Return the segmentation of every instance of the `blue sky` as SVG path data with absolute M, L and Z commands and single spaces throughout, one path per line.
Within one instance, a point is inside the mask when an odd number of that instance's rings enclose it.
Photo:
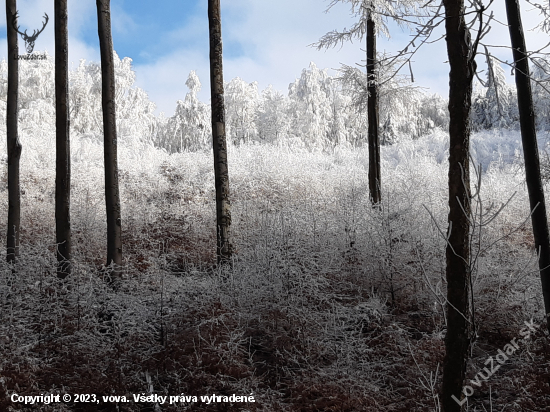
M 328 31 L 351 26 L 354 22 L 346 5 L 338 5 L 324 14 L 330 0 L 222 0 L 222 28 L 224 43 L 224 75 L 226 81 L 238 76 L 248 82 L 257 81 L 260 91 L 270 84 L 286 94 L 289 85 L 312 60 L 321 68 L 327 68 L 332 75 L 342 62 L 351 66 L 364 60 L 364 45 L 357 42 L 326 51 L 319 51 L 307 45 L 315 42 Z M 157 105 L 157 112 L 163 111 L 167 115 L 172 115 L 177 100 L 184 98 L 187 91 L 185 82 L 190 71 L 195 69 L 204 87 L 199 96 L 204 102 L 209 100 L 209 92 L 207 0 L 111 0 L 114 47 L 120 57 L 132 57 L 137 82 Z M 100 61 L 97 34 L 96 2 L 92 0 L 69 0 L 69 59 L 75 67 L 81 59 Z M 445 44 L 442 40 L 439 44 L 428 45 L 413 58 L 416 84 L 438 93 L 447 95 L 448 67 L 445 54 Z M 54 55 L 53 0 L 18 0 L 20 30 L 40 28 L 44 11 L 50 16 L 50 22 L 36 42 L 35 50 L 45 50 Z M 410 35 L 395 28 L 389 41 L 381 37 L 378 42 L 378 50 L 394 51 L 404 47 Z M 501 45 L 510 42 L 506 26 L 496 23 L 486 40 L 490 44 Z M 540 47 L 548 41 L 548 34 L 527 32 L 528 48 L 533 49 Z M 522 3 L 525 29 L 533 28 L 539 20 L 536 12 L 526 13 L 532 7 Z M 6 57 L 5 32 L 5 11 L 0 14 L 0 57 Z M 511 51 L 495 47 L 493 51 L 499 58 L 511 60 Z M 494 11 L 501 22 L 506 20 L 502 5 Z M 20 39 L 20 49 L 25 46 Z M 480 64 L 484 58 L 478 58 Z

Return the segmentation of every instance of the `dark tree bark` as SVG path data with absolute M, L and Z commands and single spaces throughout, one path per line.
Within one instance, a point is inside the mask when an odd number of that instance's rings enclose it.
M 211 94 L 212 123 L 216 202 L 217 226 L 217 263 L 230 263 L 232 252 L 232 246 L 230 236 L 231 215 L 227 153 L 225 126 L 225 116 L 223 74 L 222 43 L 220 0 L 208 0 L 208 11 L 210 46 L 210 72 Z
M 372 10 L 369 9 L 367 20 L 367 32 L 366 36 L 367 48 L 367 68 L 368 90 L 368 98 L 367 102 L 368 112 L 368 137 L 369 159 L 369 169 L 368 173 L 369 187 L 371 202 L 375 205 L 381 201 L 380 158 L 379 124 L 378 101 L 378 83 L 376 73 L 376 40 L 375 23 L 372 18 Z
M 98 19 L 98 28 L 101 58 L 102 84 L 102 102 L 104 137 L 105 188 L 107 220 L 107 265 L 114 265 L 111 274 L 113 282 L 117 282 L 121 277 L 122 254 L 121 227 L 121 213 L 118 178 L 117 149 L 116 114 L 115 101 L 115 83 L 114 68 L 113 45 L 111 33 L 110 0 L 96 0 Z
M 445 13 L 446 41 L 450 67 L 449 84 L 450 88 L 449 99 L 450 122 L 449 127 L 450 140 L 449 171 L 449 189 L 448 242 L 446 247 L 447 311 L 447 332 L 445 338 L 446 353 L 443 366 L 442 397 L 442 405 L 445 412 L 459 412 L 462 407 L 454 398 L 461 400 L 470 343 L 470 316 L 469 299 L 470 269 L 470 251 L 469 247 L 470 229 L 469 220 L 471 213 L 469 171 L 469 141 L 470 137 L 469 120 L 471 104 L 472 80 L 476 69 L 471 44 L 469 31 L 466 26 L 464 16 L 464 0 L 444 0 Z
M 70 174 L 70 146 L 68 96 L 69 92 L 68 85 L 68 23 L 67 0 L 55 0 L 54 6 L 55 10 L 54 24 L 55 28 L 55 82 L 56 104 L 56 203 L 55 208 L 56 230 L 57 256 L 58 265 L 57 270 L 58 277 L 64 278 L 71 273 L 71 236 L 70 213 L 70 191 L 71 187 Z
M 534 238 L 536 250 L 539 254 L 539 264 L 545 310 L 547 318 L 547 326 L 550 333 L 550 271 L 550 239 L 543 186 L 540 171 L 540 164 L 535 125 L 535 118 L 530 79 L 530 74 L 519 3 L 515 0 L 506 0 L 505 2 L 515 68 L 515 74 L 522 141 L 525 164 L 526 181 L 529 197 Z
M 14 263 L 19 254 L 20 216 L 20 160 L 22 148 L 18 135 L 18 43 L 17 31 L 14 26 L 17 12 L 16 0 L 6 0 L 6 18 L 8 50 L 8 80 L 6 120 L 7 138 L 8 170 L 8 213 L 7 246 L 7 262 Z

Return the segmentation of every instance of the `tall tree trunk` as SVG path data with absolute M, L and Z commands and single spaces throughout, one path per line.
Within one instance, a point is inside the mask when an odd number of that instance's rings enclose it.
M 57 270 L 58 277 L 64 278 L 71 273 L 71 236 L 70 213 L 70 144 L 68 98 L 69 91 L 68 86 L 68 23 L 67 0 L 55 0 L 55 17 L 54 21 L 55 31 L 55 82 L 56 104 L 56 203 L 55 208 L 56 230 L 57 256 L 58 265 Z
M 102 80 L 102 102 L 104 137 L 105 188 L 107 220 L 107 266 L 115 264 L 111 273 L 112 281 L 117 282 L 121 277 L 122 254 L 121 227 L 121 212 L 118 179 L 117 148 L 116 114 L 115 101 L 115 84 L 114 67 L 113 46 L 111 32 L 110 0 L 96 0 L 98 19 L 98 29 L 100 45 Z
M 368 137 L 369 159 L 369 171 L 368 173 L 371 202 L 375 205 L 381 201 L 380 158 L 379 124 L 378 103 L 378 83 L 376 73 L 376 38 L 375 23 L 372 17 L 372 10 L 369 8 L 367 20 L 367 33 L 366 37 L 367 47 L 367 68 L 368 90 L 368 98 L 367 102 L 368 110 Z
M 217 226 L 217 263 L 229 263 L 232 255 L 232 246 L 230 236 L 231 212 L 229 194 L 229 181 L 227 157 L 227 149 L 225 127 L 225 117 L 222 48 L 220 0 L 208 0 L 208 11 L 210 46 L 210 72 L 212 123 L 216 202 Z
M 469 299 L 470 269 L 470 251 L 469 247 L 470 233 L 469 219 L 471 215 L 469 169 L 469 141 L 470 137 L 469 118 L 471 105 L 472 81 L 476 69 L 471 47 L 470 34 L 465 24 L 463 0 L 444 0 L 445 13 L 446 41 L 450 67 L 449 84 L 450 88 L 449 99 L 450 122 L 449 126 L 450 142 L 449 169 L 449 189 L 448 242 L 446 247 L 447 311 L 447 332 L 445 338 L 446 353 L 443 366 L 442 405 L 445 412 L 458 412 L 463 407 L 454 399 L 460 400 L 466 370 L 470 340 L 470 314 Z
M 19 254 L 20 216 L 20 160 L 22 148 L 18 135 L 18 43 L 17 31 L 14 26 L 17 12 L 16 0 L 6 0 L 6 18 L 8 50 L 8 81 L 6 118 L 7 140 L 8 168 L 8 213 L 7 246 L 7 261 L 11 263 L 15 261 Z
M 525 163 L 526 181 L 529 197 L 530 206 L 532 213 L 531 217 L 536 251 L 539 255 L 539 264 L 547 325 L 550 333 L 550 282 L 550 239 L 543 186 L 540 171 L 540 164 L 535 125 L 535 118 L 530 79 L 530 74 L 519 4 L 516 0 L 505 0 L 506 9 L 515 66 L 515 75 L 523 150 Z

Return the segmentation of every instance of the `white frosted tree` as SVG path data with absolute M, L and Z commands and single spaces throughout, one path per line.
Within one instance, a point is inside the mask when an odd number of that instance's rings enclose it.
M 259 98 L 257 82 L 248 83 L 237 76 L 225 85 L 226 124 L 226 130 L 229 141 L 236 145 L 249 142 L 256 139 L 258 134 L 255 121 L 255 117 L 259 102 Z
M 449 120 L 448 101 L 437 94 L 432 94 L 430 95 L 422 95 L 419 104 L 419 117 L 422 123 L 419 132 L 419 137 L 437 128 L 443 130 L 447 130 L 449 126 Z
M 351 103 L 351 98 L 343 94 L 341 85 L 339 81 L 333 77 L 329 77 L 329 80 L 326 84 L 328 95 L 328 103 L 331 109 L 331 116 L 329 122 L 329 131 L 327 137 L 328 143 L 332 146 L 349 144 L 349 132 L 348 128 L 350 124 L 348 120 Z
M 289 98 L 276 90 L 271 85 L 262 91 L 260 102 L 256 115 L 256 122 L 259 140 L 262 142 L 273 143 L 280 141 L 288 137 L 290 126 L 290 119 L 288 114 L 290 102 Z
M 210 111 L 209 106 L 199 101 L 197 95 L 201 88 L 200 80 L 195 71 L 191 71 L 186 82 L 186 86 L 190 89 L 183 100 L 178 100 L 174 115 L 167 120 L 162 131 L 157 139 L 157 144 L 171 152 L 196 151 L 210 148 L 212 139 L 211 130 Z
M 331 80 L 326 71 L 320 69 L 311 61 L 309 69 L 303 69 L 301 77 L 289 86 L 289 97 L 291 101 L 293 115 L 291 121 L 291 129 L 307 148 L 323 148 L 327 146 L 329 142 L 329 137 L 331 130 L 331 122 L 333 115 L 330 99 L 330 86 Z
M 156 117 L 154 113 L 157 105 L 150 101 L 146 92 L 142 89 L 134 86 L 136 77 L 135 73 L 132 69 L 132 59 L 127 57 L 120 60 L 116 52 L 114 56 L 116 87 L 116 96 L 115 100 L 117 113 L 117 125 L 119 138 L 122 142 L 133 143 L 144 142 L 148 140 L 152 133 L 152 129 L 156 122 Z
M 489 53 L 486 47 L 485 53 L 487 65 L 486 76 L 486 80 L 484 83 L 480 78 L 483 88 L 476 82 L 473 94 L 473 100 L 471 118 L 471 125 L 474 130 L 509 127 L 518 121 L 519 115 L 517 104 L 515 88 L 510 86 L 506 81 L 505 73 L 499 61 Z
M 547 57 L 540 57 L 532 60 L 533 65 L 532 78 L 532 82 L 531 82 L 537 127 L 544 130 L 550 130 L 550 124 L 550 63 Z
M 134 86 L 135 80 L 135 73 L 132 69 L 132 59 L 126 57 L 121 60 L 115 52 L 114 57 L 114 64 L 116 88 L 115 104 L 117 112 L 117 126 L 119 138 L 122 142 L 132 143 L 149 141 L 158 120 L 154 114 L 155 104 L 150 101 L 145 91 Z M 70 90 L 69 96 L 71 112 L 71 128 L 79 133 L 84 134 L 100 135 L 103 125 L 101 106 L 101 68 L 99 64 L 93 62 L 86 64 L 85 60 L 81 60 L 78 68 L 74 71 L 69 72 Z
M 486 53 L 487 59 L 487 90 L 486 95 L 488 107 L 487 120 L 490 127 L 506 127 L 513 121 L 509 117 L 510 112 L 511 94 L 511 88 L 507 85 L 504 71 L 501 66 L 498 60 L 488 53 Z
M 84 134 L 89 134 L 100 135 L 102 128 L 101 103 L 101 75 L 100 66 L 95 63 L 86 64 L 85 60 L 82 59 L 77 69 L 69 73 L 70 89 L 69 97 L 70 103 L 69 102 L 71 121 L 71 127 L 77 132 Z

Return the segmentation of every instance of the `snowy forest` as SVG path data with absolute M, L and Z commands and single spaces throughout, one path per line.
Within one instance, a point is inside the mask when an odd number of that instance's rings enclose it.
M 171 116 L 157 115 L 155 103 L 137 85 L 131 57 L 120 58 L 107 40 L 100 62 L 82 61 L 71 71 L 59 52 L 42 60 L 19 60 L 16 101 L 11 101 L 14 59 L 0 61 L 0 127 L 9 144 L 1 147 L 0 227 L 8 234 L 0 239 L 8 258 L 0 260 L 0 411 L 445 411 L 546 411 L 550 406 L 550 344 L 547 320 L 550 278 L 544 276 L 544 226 L 548 232 L 543 202 L 533 203 L 532 180 L 548 195 L 550 176 L 550 55 L 529 52 L 527 78 L 530 88 L 538 175 L 533 178 L 520 83 L 508 83 L 504 72 L 511 68 L 479 43 L 486 7 L 477 1 L 470 4 L 472 37 L 459 36 L 475 54 L 464 60 L 478 75 L 468 74 L 471 94 L 462 106 L 449 101 L 457 96 L 451 68 L 450 96 L 433 95 L 414 82 L 406 51 L 394 58 L 368 45 L 366 65 L 342 65 L 335 76 L 311 62 L 285 90 L 263 89 L 238 77 L 224 80 L 216 65 L 216 0 L 209 0 L 213 100 L 205 102 L 197 97 L 204 81 L 192 70 L 183 80 L 188 89 Z M 364 39 L 372 28 L 397 15 L 390 2 L 376 1 L 378 17 L 366 0 L 348 0 L 359 21 L 349 32 L 327 34 L 316 46 L 331 47 L 352 34 Z M 464 7 L 462 0 L 446 0 L 429 19 L 447 19 L 447 44 L 453 44 L 453 7 Z M 376 92 L 379 161 L 373 155 L 371 106 Z M 109 187 L 116 184 L 119 217 L 109 214 Z M 21 149 L 15 186 L 13 174 L 14 129 Z M 106 18 L 99 17 L 100 42 L 111 37 Z M 465 162 L 453 164 L 457 148 L 466 141 Z M 110 216 L 117 221 L 120 246 L 114 247 Z M 66 199 L 60 196 L 63 169 L 69 178 Z M 462 107 L 463 134 L 457 133 L 456 107 Z M 108 145 L 114 147 L 114 169 L 108 169 Z M 113 91 L 110 132 L 106 95 Z M 380 164 L 374 187 L 371 178 L 373 159 Z M 14 219 L 14 192 L 19 200 L 20 221 Z M 63 12 L 56 19 L 62 45 Z M 109 64 L 116 83 L 106 86 Z M 110 1 L 98 0 L 98 14 Z M 226 170 L 218 165 L 226 150 Z M 449 45 L 449 64 L 457 64 Z M 65 106 L 60 106 L 60 89 L 66 96 Z M 409 0 L 404 11 L 418 10 Z M 61 233 L 70 233 L 67 241 L 59 241 Z M 64 164 L 59 154 L 67 150 Z

